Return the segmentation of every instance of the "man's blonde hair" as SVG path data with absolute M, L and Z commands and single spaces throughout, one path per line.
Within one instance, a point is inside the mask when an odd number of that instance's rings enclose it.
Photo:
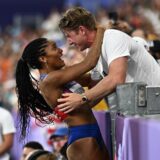
M 81 7 L 75 7 L 73 8 L 72 8 L 66 11 L 60 21 L 59 26 L 61 30 L 67 29 L 68 30 L 77 30 L 81 25 L 86 27 L 87 29 L 91 30 L 95 30 L 96 28 L 96 24 L 95 17 L 88 11 Z

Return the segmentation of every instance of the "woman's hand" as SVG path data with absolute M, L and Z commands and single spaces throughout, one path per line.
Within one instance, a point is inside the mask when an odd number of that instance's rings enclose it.
M 82 100 L 82 96 L 80 94 L 72 93 L 66 93 L 62 94 L 63 98 L 60 98 L 56 101 L 60 104 L 57 106 L 59 109 L 59 111 L 61 111 L 65 113 L 68 113 L 80 107 L 84 102 Z

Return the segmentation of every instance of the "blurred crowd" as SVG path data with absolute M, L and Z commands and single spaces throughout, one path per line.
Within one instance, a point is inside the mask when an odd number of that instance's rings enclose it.
M 0 32 L 0 103 L 5 106 L 8 110 L 16 109 L 17 105 L 16 106 L 15 86 L 15 82 L 14 78 L 15 68 L 17 60 L 21 55 L 23 49 L 28 42 L 38 37 L 45 37 L 55 41 L 59 46 L 63 49 L 64 59 L 67 65 L 71 65 L 78 62 L 82 60 L 85 55 L 80 54 L 74 47 L 70 47 L 66 42 L 63 35 L 58 27 L 58 23 L 62 13 L 55 10 L 51 10 L 47 18 L 41 18 L 41 22 L 37 24 L 34 20 L 32 21 L 26 25 L 21 24 L 17 25 L 12 25 L 8 26 Z M 136 0 L 131 0 L 129 1 L 125 0 L 120 2 L 113 6 L 107 7 L 104 6 L 102 7 L 99 6 L 95 11 L 94 9 L 96 19 L 100 24 L 107 25 L 109 21 L 116 22 L 124 22 L 118 24 L 122 25 L 121 29 L 135 37 L 140 37 L 145 40 L 153 55 L 158 61 L 159 57 L 160 43 L 159 45 L 160 35 L 160 0 L 155 0 L 151 1 L 147 0 L 140 1 Z M 78 5 L 84 5 L 84 3 L 80 4 L 80 1 Z
M 62 12 L 58 12 L 57 10 L 52 10 L 46 19 L 41 16 L 41 21 L 37 24 L 34 20 L 26 25 L 12 25 L 8 26 L 0 32 L 0 105 L 12 112 L 17 110 L 17 100 L 15 92 L 15 69 L 17 61 L 21 55 L 23 49 L 28 42 L 38 37 L 45 37 L 55 41 L 63 50 L 63 57 L 67 65 L 71 65 L 79 62 L 83 59 L 85 55 L 80 54 L 76 48 L 72 47 L 67 44 L 62 32 L 59 30 L 58 25 Z M 101 24 L 105 26 L 112 22 L 113 26 L 119 25 L 119 28 L 124 31 L 133 36 L 138 41 L 140 40 L 144 45 L 150 52 L 157 61 L 157 63 L 160 63 L 160 0 L 144 0 L 140 1 L 136 0 L 119 0 L 118 3 L 107 7 L 103 5 L 99 5 L 94 12 L 97 21 Z M 85 8 L 85 3 L 80 4 L 80 2 L 76 5 L 83 5 Z M 37 76 L 37 73 L 33 73 L 34 76 Z M 140 36 L 140 39 L 136 38 Z M 68 7 L 72 7 L 71 5 Z

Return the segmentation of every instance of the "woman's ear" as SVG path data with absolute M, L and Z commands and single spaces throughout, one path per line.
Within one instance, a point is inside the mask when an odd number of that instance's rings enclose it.
M 47 60 L 45 56 L 40 56 L 39 59 L 40 62 L 45 63 L 47 62 Z

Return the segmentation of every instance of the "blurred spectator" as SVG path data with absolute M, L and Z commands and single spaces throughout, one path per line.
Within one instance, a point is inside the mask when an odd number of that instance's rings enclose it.
M 78 49 L 73 46 L 69 46 L 67 42 L 62 48 L 63 50 L 63 59 L 65 62 L 66 66 L 71 66 L 82 61 L 85 57 L 85 51 L 83 54 L 79 51 L 78 50 Z
M 14 134 L 16 131 L 14 124 L 14 122 L 12 116 L 9 111 L 6 110 L 0 107 L 0 114 L 1 112 L 0 121 L 0 160 L 9 160 L 10 158 L 9 152 L 13 144 Z
M 33 151 L 38 149 L 43 150 L 43 147 L 39 142 L 35 141 L 31 141 L 27 143 L 23 146 L 22 157 L 21 155 L 21 160 L 25 160 L 25 159 L 28 155 L 29 153 Z
M 64 127 L 60 128 L 57 128 L 57 129 L 50 137 L 51 142 L 52 140 L 53 148 L 53 152 L 57 155 L 58 159 L 59 160 L 65 160 L 67 158 L 66 153 L 67 146 L 68 134 L 68 128 Z
M 160 1 L 158 0 L 151 0 L 153 1 L 148 1 L 145 6 L 141 6 L 140 10 L 140 14 L 141 14 L 147 19 L 148 19 L 154 28 L 157 34 L 160 36 L 160 11 L 159 13 L 160 7 Z
M 96 18 L 99 24 L 100 23 L 101 25 L 105 25 L 108 21 L 109 20 L 108 17 L 107 12 L 105 8 L 100 8 L 97 10 L 96 17 Z
M 11 55 L 11 51 L 9 50 L 9 46 L 6 46 L 6 49 L 5 46 L 1 52 L 0 59 L 0 71 L 1 73 L 0 78 L 0 82 L 2 82 L 6 81 L 12 72 L 11 73 L 12 64 Z
M 159 65 L 160 65 L 160 40 L 152 40 L 154 41 L 150 41 L 149 44 L 150 51 L 153 57 L 155 58 Z
M 149 50 L 149 46 L 147 42 L 147 36 L 144 30 L 140 29 L 137 29 L 133 31 L 131 35 L 133 38 L 135 40 L 140 44 L 144 46 L 148 52 Z
M 131 35 L 132 31 L 133 33 L 133 28 L 131 26 L 127 21 L 122 20 L 118 20 L 116 21 L 112 21 L 110 22 L 110 26 L 113 26 L 110 28 L 117 29 L 130 35 Z
M 53 153 L 52 153 L 48 151 L 42 150 L 34 150 L 36 151 L 32 151 L 25 159 L 26 160 L 57 160 L 56 154 L 55 156 Z
M 132 37 L 140 37 L 144 39 L 146 39 L 146 37 L 145 32 L 141 29 L 137 29 L 132 33 Z
M 59 30 L 58 23 L 61 17 L 60 13 L 55 10 L 53 10 L 50 14 L 48 18 L 42 23 L 43 35 L 43 37 L 50 39 L 55 41 L 58 46 L 60 46 L 64 44 L 64 37 L 61 31 Z

